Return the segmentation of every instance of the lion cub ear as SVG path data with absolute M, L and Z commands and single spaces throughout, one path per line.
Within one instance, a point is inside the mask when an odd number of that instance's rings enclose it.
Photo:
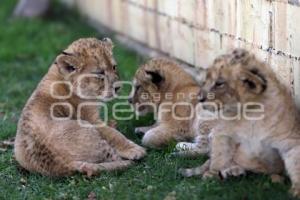
M 102 42 L 104 42 L 107 46 L 111 51 L 113 49 L 114 45 L 111 39 L 107 37 L 105 38 L 104 39 L 103 37 Z
M 244 72 L 240 78 L 240 79 L 243 83 L 244 87 L 246 87 L 247 90 L 255 94 L 260 94 L 264 92 L 266 90 L 267 86 L 267 81 L 263 74 L 261 72 L 260 73 L 258 69 L 254 68 L 255 69 L 248 70 Z
M 66 53 L 61 53 L 64 55 L 59 55 L 56 60 L 56 65 L 58 66 L 59 72 L 63 75 L 68 75 L 74 73 L 78 68 L 78 67 L 75 61 L 72 57 L 71 55 L 67 55 Z
M 157 71 L 146 71 L 146 76 L 151 82 L 157 86 L 159 86 L 164 80 L 163 76 Z

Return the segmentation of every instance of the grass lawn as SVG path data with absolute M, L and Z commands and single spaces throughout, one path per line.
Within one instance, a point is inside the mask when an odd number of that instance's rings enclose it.
M 264 200 L 269 199 L 289 199 L 288 190 L 291 185 L 288 181 L 284 184 L 275 184 L 271 182 L 268 176 L 250 174 L 245 177 L 231 179 L 226 181 L 211 180 L 202 181 L 198 178 L 183 178 L 177 174 L 178 168 L 197 165 L 203 162 L 205 158 L 200 158 L 196 161 L 182 158 L 173 158 L 169 156 L 171 147 L 163 151 L 149 150 L 146 158 L 127 171 L 116 173 L 106 173 L 90 179 L 81 175 L 77 175 L 66 178 L 51 178 L 25 172 L 20 170 L 13 158 L 12 150 L 0 153 L 0 199 L 86 199 L 91 192 L 95 193 L 98 199 L 163 199 L 167 197 L 171 199 L 237 199 L 241 200 L 246 199 Z M 72 41 L 81 37 L 103 37 L 94 30 L 85 24 L 81 18 L 75 13 L 66 13 L 64 9 L 57 5 L 48 18 L 33 20 L 11 19 L 10 15 L 17 0 L 1 0 L 0 7 L 0 139 L 6 139 L 15 135 L 17 121 L 23 106 L 41 78 L 46 73 L 49 66 L 57 54 Z M 122 80 L 131 80 L 137 66 L 143 62 L 144 58 L 116 43 L 115 56 L 119 64 Z M 139 143 L 139 139 L 133 134 L 134 127 L 138 125 L 146 125 L 150 123 L 152 117 L 147 117 L 142 120 L 119 122 L 118 129 L 128 137 Z

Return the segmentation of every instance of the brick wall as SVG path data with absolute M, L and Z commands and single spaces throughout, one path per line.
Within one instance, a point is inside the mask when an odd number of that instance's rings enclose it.
M 299 68 L 300 58 L 300 5 L 299 0 L 186 0 L 62 0 L 68 3 L 75 6 L 85 15 L 92 20 L 145 45 L 153 49 L 161 51 L 171 56 L 186 62 L 197 67 L 207 68 L 216 56 L 234 47 L 244 47 L 254 52 L 262 59 L 271 64 L 271 65 L 281 78 L 283 82 L 293 88 L 296 98 L 300 101 L 300 72 Z

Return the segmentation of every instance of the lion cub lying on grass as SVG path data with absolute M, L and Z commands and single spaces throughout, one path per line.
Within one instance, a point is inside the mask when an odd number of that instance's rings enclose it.
M 28 101 L 23 111 L 19 122 L 15 144 L 15 156 L 18 162 L 27 170 L 51 176 L 62 176 L 69 175 L 75 172 L 87 173 L 89 176 L 97 174 L 101 171 L 106 171 L 126 168 L 132 164 L 133 160 L 142 158 L 145 154 L 145 150 L 141 147 L 128 140 L 120 133 L 116 130 L 105 125 L 99 118 L 99 113 L 97 103 L 99 99 L 105 100 L 112 97 L 114 92 L 120 88 L 113 86 L 118 79 L 117 66 L 112 54 L 113 45 L 112 41 L 107 38 L 102 41 L 92 38 L 78 40 L 73 43 L 59 55 Z
M 200 137 L 199 148 L 195 148 L 194 153 L 199 154 L 208 153 L 208 147 L 207 138 L 210 128 L 210 124 L 200 123 L 195 114 L 195 106 L 198 102 L 197 97 L 200 89 L 194 79 L 177 64 L 169 60 L 160 58 L 161 59 L 153 59 L 140 67 L 136 73 L 134 79 L 134 91 L 132 99 L 128 101 L 134 105 L 137 114 L 142 115 L 151 112 L 155 112 L 157 115 L 157 122 L 152 127 L 143 127 L 137 128 L 137 132 L 144 132 L 142 143 L 146 146 L 154 148 L 161 148 L 173 141 L 186 141 L 191 140 L 198 136 Z
M 211 145 L 210 160 L 201 167 L 183 170 L 182 173 L 186 176 L 205 174 L 204 176 L 212 176 L 220 174 L 225 178 L 228 176 L 237 176 L 244 173 L 245 170 L 256 172 L 271 174 L 279 174 L 286 170 L 292 182 L 292 193 L 300 198 L 300 125 L 299 114 L 296 108 L 289 90 L 276 78 L 275 74 L 269 66 L 255 58 L 255 56 L 244 50 L 238 49 L 231 53 L 217 58 L 212 66 L 208 71 L 207 78 L 201 95 L 204 108 L 214 111 L 211 106 L 204 105 L 207 102 L 213 102 L 217 104 L 218 115 L 222 112 L 224 116 L 232 117 L 231 120 L 220 117 L 219 123 L 213 130 L 211 134 Z M 213 94 L 215 98 L 211 99 L 207 98 L 208 93 Z M 237 119 L 236 116 L 242 116 Z

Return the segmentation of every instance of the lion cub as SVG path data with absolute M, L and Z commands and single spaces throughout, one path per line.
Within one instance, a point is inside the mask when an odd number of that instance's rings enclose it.
M 182 171 L 185 175 L 190 176 L 194 174 L 199 174 L 199 171 L 205 172 L 205 176 L 217 175 L 220 171 L 224 178 L 231 175 L 236 176 L 244 173 L 245 170 L 262 173 L 273 174 L 279 174 L 286 170 L 292 182 L 292 193 L 300 198 L 300 127 L 299 114 L 289 90 L 277 79 L 275 74 L 270 67 L 245 50 L 239 49 L 235 49 L 232 53 L 218 57 L 210 69 L 208 70 L 207 79 L 201 93 L 201 100 L 204 108 L 213 111 L 218 111 L 219 123 L 213 129 L 211 135 L 211 145 L 210 160 L 203 166 L 196 169 L 189 169 Z M 213 95 L 215 98 L 208 98 L 208 94 Z M 203 170 L 208 166 L 208 171 Z M 214 102 L 216 106 L 211 106 Z
M 112 41 L 108 38 L 101 40 L 93 38 L 81 39 L 74 42 L 57 57 L 47 73 L 31 96 L 24 108 L 19 122 L 18 127 L 15 144 L 15 157 L 22 167 L 30 171 L 52 176 L 61 176 L 70 175 L 76 172 L 87 173 L 89 176 L 97 174 L 101 171 L 106 171 L 126 168 L 132 164 L 133 160 L 142 158 L 145 154 L 145 150 L 127 139 L 120 133 L 116 130 L 107 126 L 100 120 L 99 116 L 98 105 L 104 105 L 98 101 L 108 100 L 120 88 L 115 84 L 118 79 L 117 66 L 112 53 L 113 45 Z
M 195 115 L 195 106 L 198 102 L 197 97 L 200 89 L 194 79 L 177 64 L 169 60 L 161 58 L 153 59 L 140 67 L 136 73 L 133 81 L 134 87 L 132 98 L 128 100 L 134 107 L 138 115 L 143 115 L 149 112 L 155 112 L 158 121 L 151 127 L 138 127 L 136 131 L 146 132 L 142 140 L 143 145 L 153 148 L 161 148 L 173 141 L 186 141 L 191 140 L 200 135 L 203 136 L 199 145 L 199 147 L 194 147 L 197 154 L 208 152 L 207 137 L 210 128 L 197 120 Z M 203 131 L 203 133 L 199 133 L 199 129 Z

